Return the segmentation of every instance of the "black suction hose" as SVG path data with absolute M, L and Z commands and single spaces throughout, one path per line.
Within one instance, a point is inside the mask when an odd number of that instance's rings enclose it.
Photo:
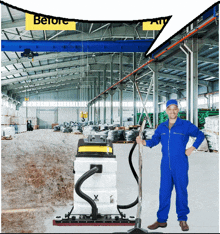
M 137 182 L 138 184 L 138 176 L 133 166 L 132 159 L 132 155 L 135 148 L 137 144 L 136 141 L 135 142 L 132 147 L 129 154 L 129 164 L 132 172 L 135 178 L 135 179 Z M 137 199 L 133 202 L 131 204 L 125 205 L 117 205 L 117 208 L 120 209 L 128 209 L 136 205 L 137 203 L 138 205 L 138 196 Z
M 94 174 L 98 171 L 98 168 L 96 167 L 94 167 L 88 171 L 81 176 L 77 181 L 75 186 L 75 190 L 78 195 L 85 200 L 91 205 L 92 209 L 92 219 L 95 220 L 97 219 L 98 209 L 95 202 L 87 195 L 81 191 L 81 188 L 80 188 L 83 182 L 88 178 Z

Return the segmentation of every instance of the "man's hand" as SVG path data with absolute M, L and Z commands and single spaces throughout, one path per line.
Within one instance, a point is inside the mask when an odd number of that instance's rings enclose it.
M 138 135 L 136 138 L 137 145 L 138 144 L 146 145 L 146 141 L 141 139 L 140 135 L 139 137 Z
M 196 148 L 192 146 L 186 150 L 185 153 L 187 156 L 191 156 L 190 155 L 193 151 L 193 150 Z

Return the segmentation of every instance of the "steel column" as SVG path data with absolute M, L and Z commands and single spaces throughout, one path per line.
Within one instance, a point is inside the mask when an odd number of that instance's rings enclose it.
M 123 108 L 122 104 L 123 100 L 123 88 L 120 83 L 119 88 L 119 110 L 120 122 L 120 126 L 122 126 L 123 122 Z M 121 80 L 123 76 L 122 71 L 122 53 L 120 53 L 119 60 L 119 80 Z
M 187 45 L 185 44 L 180 46 L 181 50 L 186 54 L 186 67 L 187 71 L 186 78 L 186 86 L 187 84 L 186 91 L 186 100 L 187 104 L 186 119 L 191 121 L 194 125 L 198 126 L 198 37 L 196 36 L 190 41 L 192 45 Z
M 91 104 L 90 107 L 90 114 L 91 112 L 90 116 L 91 114 L 90 121 L 94 120 L 92 118 L 93 114 L 92 116 L 93 109 Z M 92 85 L 90 85 L 90 98 L 92 98 Z M 89 102 L 88 103 L 89 105 Z
M 80 89 L 78 85 L 77 90 L 77 94 L 76 101 L 79 102 Z M 79 105 L 77 108 L 77 112 L 76 110 L 77 114 L 77 122 L 79 122 Z
M 191 105 L 190 98 L 191 82 L 191 55 L 188 49 L 188 48 L 185 47 L 185 45 L 181 45 L 180 47 L 182 51 L 186 54 L 186 120 L 191 120 L 190 118 L 191 114 L 190 112 L 191 108 L 190 103 Z
M 95 103 L 94 101 L 94 124 L 96 124 L 97 116 L 97 109 L 96 105 L 97 99 Z M 96 84 L 96 80 L 94 80 L 94 95 L 95 97 L 97 92 L 96 91 L 97 87 Z
M 103 113 L 104 111 L 103 115 L 104 121 L 103 122 L 105 125 L 106 121 L 106 101 L 107 95 L 104 94 L 104 106 Z M 103 72 L 103 89 L 106 90 L 106 65 L 105 68 Z
M 98 74 L 98 80 L 97 89 L 97 93 L 100 93 L 100 71 Z M 98 123 L 99 125 L 100 121 L 100 99 L 98 102 L 98 111 L 97 115 L 98 113 L 98 119 L 97 117 Z
M 110 94 L 110 105 L 111 119 L 111 124 L 113 124 L 113 95 L 115 94 L 111 93 Z M 113 61 L 111 61 L 110 66 L 111 71 L 110 75 L 111 77 L 110 76 L 110 81 L 111 85 L 110 83 L 111 87 L 113 84 Z
M 192 123 L 197 126 L 198 126 L 198 34 L 197 34 L 193 37 L 192 42 L 192 64 L 191 77 L 192 75 L 191 93 L 192 113 L 191 119 L 194 121 Z
M 133 89 L 133 124 L 136 125 L 137 123 L 137 109 L 136 105 L 137 99 L 137 91 L 135 85 L 136 80 L 135 82 L 135 80 L 136 74 L 134 74 Z M 137 65 L 136 64 L 136 53 L 133 53 L 133 70 L 135 70 Z
M 151 67 L 153 70 L 153 111 L 154 109 L 153 114 L 153 128 L 155 128 L 158 123 L 158 64 L 155 62 L 154 66 L 151 66 Z
M 90 94 L 89 86 L 88 84 L 87 91 L 87 102 L 89 102 L 90 99 L 91 99 Z M 89 123 L 90 111 L 90 107 L 89 103 L 87 105 L 88 118 L 87 119 Z

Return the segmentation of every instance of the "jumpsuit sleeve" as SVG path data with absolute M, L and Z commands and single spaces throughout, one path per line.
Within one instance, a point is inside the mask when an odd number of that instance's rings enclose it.
M 196 139 L 193 145 L 193 147 L 195 147 L 197 149 L 203 141 L 205 137 L 203 132 L 199 130 L 199 128 L 194 125 L 195 124 L 190 123 L 188 128 L 188 132 L 189 136 L 196 137 Z
M 151 148 L 159 144 L 161 139 L 161 135 L 160 128 L 158 125 L 158 127 L 155 131 L 154 136 L 153 134 L 152 139 L 148 140 L 146 140 L 146 146 L 150 147 Z

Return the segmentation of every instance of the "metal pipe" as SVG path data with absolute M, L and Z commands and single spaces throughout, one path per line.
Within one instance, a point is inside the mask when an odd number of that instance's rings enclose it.
M 142 144 L 138 144 L 138 148 L 139 162 L 139 172 L 138 189 L 138 201 L 137 212 L 136 219 L 139 220 L 141 219 L 142 202 L 142 160 L 143 146 Z M 142 140 L 142 133 L 144 129 L 146 123 L 146 119 L 144 119 L 139 132 L 139 136 L 141 137 Z M 138 223 L 140 225 L 141 225 L 139 221 Z M 140 227 L 141 226 L 137 227 L 140 228 Z

